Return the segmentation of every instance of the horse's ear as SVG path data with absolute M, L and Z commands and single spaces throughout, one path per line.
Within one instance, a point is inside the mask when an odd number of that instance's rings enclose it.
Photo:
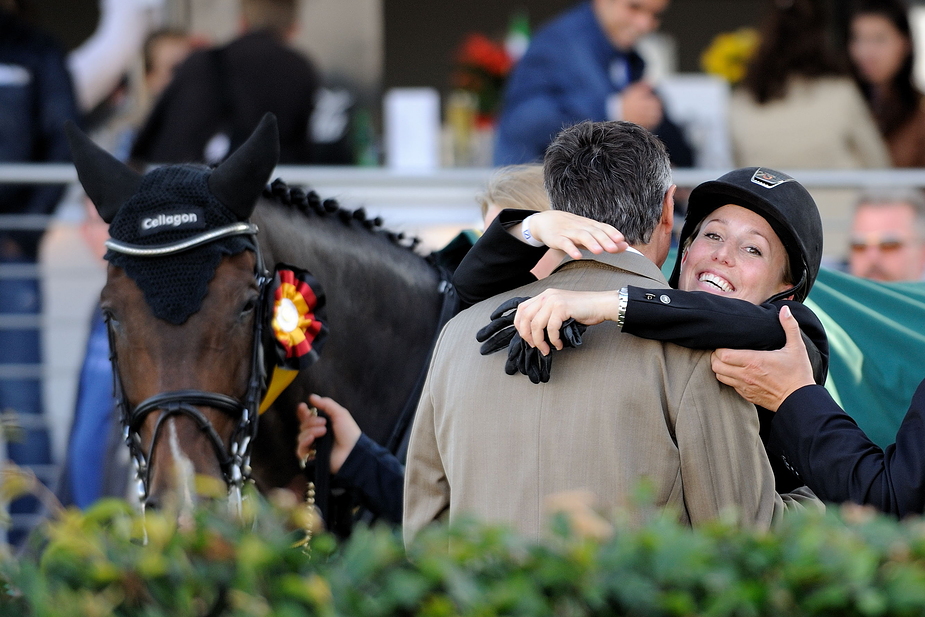
M 279 140 L 276 116 L 267 112 L 249 139 L 235 151 L 210 174 L 209 185 L 211 191 L 219 201 L 233 211 L 240 220 L 247 219 L 251 214 L 279 159 Z
M 87 195 L 95 205 L 99 214 L 106 223 L 110 223 L 118 210 L 138 189 L 143 177 L 98 146 L 75 125 L 72 121 L 68 120 L 64 126 L 79 179 Z

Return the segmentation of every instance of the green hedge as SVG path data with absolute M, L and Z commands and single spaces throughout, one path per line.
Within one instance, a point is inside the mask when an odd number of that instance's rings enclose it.
M 438 526 L 425 532 L 407 556 L 398 533 L 383 527 L 358 529 L 349 541 L 338 545 L 329 535 L 315 534 L 308 551 L 295 547 L 304 511 L 249 501 L 253 523 L 243 526 L 219 508 L 199 511 L 180 531 L 167 518 L 149 515 L 143 522 L 124 501 L 103 501 L 86 513 L 68 511 L 31 540 L 29 557 L 0 557 L 0 615 L 21 617 L 118 616 L 227 616 L 558 615 L 925 615 L 925 525 L 918 519 L 899 523 L 858 508 L 789 518 L 772 534 L 749 532 L 720 521 L 696 530 L 681 527 L 666 516 L 655 516 L 641 526 L 615 523 L 608 539 L 600 540 L 575 532 L 564 517 L 557 518 L 548 540 L 536 544 L 503 529 L 466 522 L 449 529 Z

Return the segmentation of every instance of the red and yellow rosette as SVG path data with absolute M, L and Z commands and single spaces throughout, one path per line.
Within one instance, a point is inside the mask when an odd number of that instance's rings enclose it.
M 293 266 L 278 263 L 267 299 L 270 304 L 270 324 L 273 334 L 276 361 L 266 395 L 261 403 L 259 412 L 263 413 L 295 378 L 299 371 L 307 368 L 317 360 L 327 335 L 327 327 L 322 316 L 324 304 L 324 294 L 318 281 L 308 272 Z

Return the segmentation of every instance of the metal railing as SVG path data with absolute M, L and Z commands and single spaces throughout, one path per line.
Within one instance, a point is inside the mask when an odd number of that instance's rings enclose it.
M 343 198 L 350 205 L 364 205 L 370 208 L 414 212 L 420 215 L 419 224 L 434 220 L 445 220 L 470 217 L 475 206 L 474 195 L 483 189 L 493 170 L 486 168 L 455 168 L 416 172 L 391 170 L 387 168 L 346 167 L 278 166 L 272 177 L 280 177 L 290 183 L 308 186 L 324 197 Z M 884 169 L 880 170 L 781 170 L 793 176 L 809 189 L 925 188 L 925 169 Z M 15 183 L 55 184 L 77 182 L 75 169 L 70 164 L 2 164 L 0 168 L 0 184 Z M 674 180 L 680 187 L 692 187 L 702 182 L 716 178 L 729 170 L 691 169 L 674 170 Z M 35 216 L 3 220 L 2 228 L 11 229 L 10 225 L 31 227 L 47 221 L 46 217 Z M 429 216 L 419 209 L 440 207 L 447 216 L 440 217 Z
M 430 189 L 451 190 L 481 185 L 492 173 L 492 168 L 442 168 L 434 170 L 395 170 L 385 167 L 354 167 L 282 165 L 277 167 L 273 175 L 297 183 L 321 187 L 336 186 L 349 186 L 361 189 L 375 188 L 417 191 Z M 892 186 L 899 187 L 925 187 L 925 168 L 910 169 L 783 169 L 779 170 L 794 176 L 808 188 L 859 188 Z M 0 184 L 60 184 L 78 181 L 76 172 L 71 164 L 0 164 Z M 730 170 L 685 168 L 673 170 L 675 182 L 682 186 L 691 187 L 701 182 L 716 178 Z

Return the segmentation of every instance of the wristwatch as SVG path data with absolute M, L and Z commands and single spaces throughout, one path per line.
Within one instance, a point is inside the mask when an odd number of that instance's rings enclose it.
M 616 323 L 619 328 L 623 328 L 628 301 L 628 288 L 625 286 L 618 291 L 618 310 Z

